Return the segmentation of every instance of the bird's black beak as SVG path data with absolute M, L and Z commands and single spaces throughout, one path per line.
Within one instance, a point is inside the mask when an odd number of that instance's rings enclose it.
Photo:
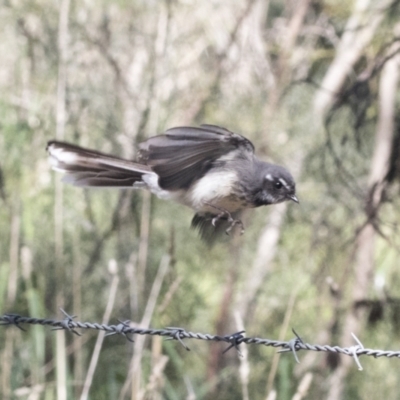
M 289 195 L 288 198 L 293 201 L 299 204 L 299 201 L 297 197 L 295 196 L 297 195 L 292 194 L 294 195 Z

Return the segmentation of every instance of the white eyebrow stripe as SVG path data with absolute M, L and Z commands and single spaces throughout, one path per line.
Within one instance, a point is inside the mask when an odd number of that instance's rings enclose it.
M 285 188 L 289 189 L 289 185 L 287 183 L 283 178 L 279 178 L 279 180 L 283 185 L 284 187 L 285 185 Z

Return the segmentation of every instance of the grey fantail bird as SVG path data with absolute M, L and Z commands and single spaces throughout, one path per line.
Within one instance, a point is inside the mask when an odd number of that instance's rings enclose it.
M 224 128 L 212 125 L 202 125 L 198 127 L 178 127 L 167 130 L 164 134 L 152 137 L 139 145 L 138 161 L 131 161 L 83 148 L 64 142 L 50 141 L 47 146 L 53 169 L 67 173 L 63 180 L 80 187 L 146 188 L 160 198 L 174 200 L 193 209 L 196 213 L 192 221 L 192 227 L 198 228 L 202 238 L 211 243 L 215 236 L 224 230 L 228 233 L 237 224 L 243 229 L 243 223 L 237 218 L 241 210 L 293 200 L 298 203 L 295 191 L 295 183 L 291 174 L 283 167 L 261 161 L 254 155 L 254 146 L 249 140 Z

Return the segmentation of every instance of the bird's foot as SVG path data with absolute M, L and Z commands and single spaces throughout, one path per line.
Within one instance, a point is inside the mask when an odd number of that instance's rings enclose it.
M 240 219 L 233 219 L 230 215 L 228 218 L 228 223 L 229 221 L 230 225 L 226 230 L 225 232 L 228 236 L 235 225 L 239 225 L 241 229 L 240 232 L 241 236 L 244 233 L 245 229 L 243 223 Z
M 234 219 L 229 211 L 216 206 L 209 203 L 206 204 L 213 208 L 214 208 L 219 211 L 221 211 L 213 218 L 212 218 L 211 222 L 214 227 L 216 227 L 217 222 L 222 219 L 226 219 L 229 224 L 230 224 L 226 230 L 225 231 L 226 234 L 229 235 L 233 228 L 237 225 L 239 225 L 241 229 L 240 234 L 242 235 L 245 231 L 243 223 L 240 219 Z
M 225 211 L 223 211 L 221 212 L 213 218 L 212 218 L 211 222 L 214 227 L 216 227 L 217 222 L 221 219 L 227 215 L 227 212 Z

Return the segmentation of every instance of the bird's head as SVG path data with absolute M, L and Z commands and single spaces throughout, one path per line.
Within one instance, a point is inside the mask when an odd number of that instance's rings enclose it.
M 263 205 L 275 204 L 290 200 L 299 203 L 299 202 L 296 196 L 295 183 L 294 179 L 288 170 L 280 166 L 264 163 L 258 168 L 259 184 L 258 189 L 254 194 L 254 202 L 256 207 Z

